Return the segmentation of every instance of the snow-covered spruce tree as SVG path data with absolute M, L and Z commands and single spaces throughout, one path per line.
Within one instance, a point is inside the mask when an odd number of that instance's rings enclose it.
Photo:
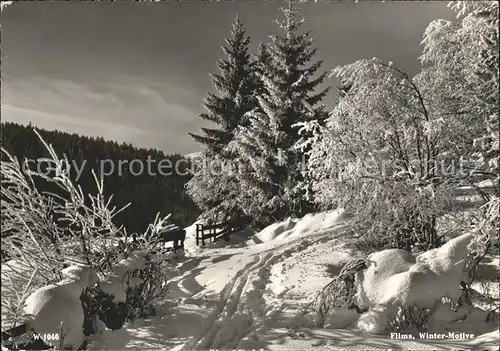
M 201 161 L 201 166 L 197 168 L 191 180 L 187 185 L 188 193 L 194 201 L 204 212 L 203 218 L 221 220 L 236 211 L 234 204 L 230 199 L 238 196 L 239 190 L 236 180 L 230 172 L 223 172 L 223 165 L 229 166 L 235 157 L 226 147 L 233 138 L 235 129 L 239 126 L 247 124 L 245 114 L 256 107 L 256 101 L 254 92 L 258 83 L 254 71 L 254 62 L 248 50 L 250 39 L 243 28 L 243 24 L 237 15 L 232 30 L 223 48 L 226 58 L 218 61 L 217 65 L 220 70 L 221 75 L 211 74 L 213 83 L 219 94 L 209 93 L 205 101 L 206 113 L 201 114 L 200 118 L 214 123 L 217 128 L 202 128 L 204 135 L 190 134 L 194 139 L 205 147 L 198 161 Z
M 253 58 L 255 66 L 254 67 L 257 80 L 256 81 L 257 85 L 254 91 L 254 96 L 259 96 L 265 93 L 265 86 L 263 82 L 259 77 L 261 77 L 267 72 L 269 73 L 272 66 L 270 66 L 272 58 L 271 54 L 268 47 L 267 47 L 266 43 L 261 42 L 258 47 L 256 53 L 253 54 Z M 255 108 L 258 109 L 260 108 L 260 105 L 257 103 Z
M 263 224 L 292 215 L 300 215 L 311 209 L 304 197 L 304 187 L 301 166 L 304 161 L 302 153 L 293 148 L 300 137 L 297 129 L 292 127 L 296 123 L 315 119 L 322 121 L 325 117 L 324 106 L 317 105 L 327 93 L 328 89 L 315 93 L 317 86 L 323 82 L 326 73 L 312 78 L 321 65 L 321 61 L 310 64 L 316 51 L 312 46 L 312 39 L 309 31 L 300 32 L 300 28 L 304 20 L 296 17 L 297 9 L 289 1 L 287 6 L 282 9 L 285 18 L 277 23 L 285 34 L 281 36 L 271 36 L 271 41 L 266 45 L 261 45 L 258 53 L 257 74 L 262 82 L 257 97 L 259 104 L 258 108 L 248 114 L 250 125 L 240 127 L 235 135 L 235 139 L 229 148 L 237 154 L 242 167 L 237 174 L 242 193 L 238 199 L 240 208 L 258 223 Z
M 221 154 L 223 149 L 233 138 L 234 130 L 240 125 L 244 124 L 244 114 L 255 107 L 255 100 L 253 93 L 255 86 L 255 79 L 253 65 L 248 48 L 250 41 L 238 16 L 234 22 L 230 35 L 226 40 L 226 46 L 221 47 L 227 58 L 218 60 L 217 64 L 221 75 L 211 74 L 212 81 L 219 94 L 209 93 L 204 104 L 208 112 L 200 114 L 199 118 L 215 123 L 218 128 L 201 128 L 205 135 L 190 134 L 196 141 L 204 145 L 213 152 Z

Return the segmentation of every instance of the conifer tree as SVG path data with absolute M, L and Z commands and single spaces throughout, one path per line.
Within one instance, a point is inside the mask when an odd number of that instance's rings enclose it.
M 250 39 L 243 27 L 238 15 L 235 20 L 229 37 L 225 40 L 226 44 L 222 49 L 227 58 L 218 60 L 217 65 L 221 73 L 210 75 L 218 94 L 209 93 L 203 104 L 208 112 L 198 115 L 202 119 L 210 121 L 216 124 L 216 128 L 201 128 L 204 135 L 189 134 L 198 142 L 206 146 L 207 151 L 217 154 L 223 154 L 223 149 L 233 138 L 233 132 L 240 125 L 244 124 L 243 115 L 253 109 L 256 103 L 253 93 L 255 86 L 255 76 L 253 70 L 253 64 L 248 49 Z
M 327 72 L 313 78 L 323 61 L 311 62 L 316 50 L 312 46 L 313 40 L 309 31 L 300 32 L 300 28 L 304 20 L 296 18 L 297 9 L 289 1 L 287 6 L 282 9 L 285 18 L 277 24 L 285 31 L 283 36 L 271 36 L 271 42 L 259 48 L 256 72 L 262 83 L 261 89 L 257 89 L 258 108 L 249 114 L 249 125 L 240 128 L 231 147 L 238 153 L 246 168 L 238 175 L 241 187 L 245 192 L 241 197 L 241 207 L 249 215 L 263 224 L 283 218 L 288 215 L 300 215 L 309 210 L 309 205 L 305 203 L 303 179 L 300 168 L 304 160 L 304 154 L 294 147 L 300 138 L 298 128 L 294 128 L 294 124 L 313 120 L 324 120 L 327 116 L 320 102 L 328 92 L 328 88 L 316 93 L 316 89 L 323 81 Z
M 254 67 L 256 79 L 256 86 L 254 92 L 254 96 L 259 96 L 265 92 L 265 88 L 263 82 L 259 77 L 265 73 L 269 71 L 269 64 L 271 59 L 271 55 L 267 46 L 265 43 L 260 43 L 256 53 L 253 56 Z M 255 108 L 258 109 L 259 105 L 256 100 L 256 104 Z

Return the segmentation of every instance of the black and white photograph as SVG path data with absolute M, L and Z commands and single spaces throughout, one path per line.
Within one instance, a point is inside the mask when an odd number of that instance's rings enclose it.
M 498 0 L 421 1 L 369 0 L 212 0 L 76 0 L 0 1 L 1 231 L 1 350 L 166 350 L 499 350 L 500 332 L 499 13 Z

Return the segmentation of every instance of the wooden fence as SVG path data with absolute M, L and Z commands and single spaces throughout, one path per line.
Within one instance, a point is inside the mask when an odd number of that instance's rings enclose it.
M 160 245 L 162 249 L 165 249 L 165 251 L 175 251 L 179 249 L 184 250 L 184 243 L 186 236 L 186 230 L 173 225 L 172 228 L 168 229 L 164 232 L 160 233 L 157 239 L 157 244 Z M 133 234 L 130 238 L 131 240 L 130 244 L 137 247 L 138 243 L 137 234 Z M 165 248 L 165 243 L 169 242 L 173 242 L 172 247 Z M 121 244 L 124 248 L 124 244 L 122 241 Z
M 181 229 L 177 227 L 177 228 L 174 229 L 170 231 L 165 232 L 160 235 L 159 242 L 163 245 L 167 242 L 173 242 L 173 246 L 171 248 L 167 248 L 166 251 L 170 251 L 173 250 L 174 252 L 179 249 L 185 250 L 184 249 L 184 243 L 186 236 L 186 231 L 185 229 Z
M 216 224 L 196 224 L 196 245 L 198 246 L 200 242 L 203 247 L 205 244 L 205 240 L 209 240 L 209 243 L 215 242 L 222 238 L 225 240 L 229 240 L 230 235 L 240 230 L 244 227 L 244 223 L 237 221 L 230 221 Z

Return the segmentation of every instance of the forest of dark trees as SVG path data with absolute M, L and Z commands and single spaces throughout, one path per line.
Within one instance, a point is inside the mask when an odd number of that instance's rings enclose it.
M 192 224 L 199 215 L 199 211 L 185 192 L 185 185 L 191 176 L 185 172 L 188 162 L 182 162 L 180 168 L 182 172 L 177 173 L 173 171 L 171 175 L 150 174 L 146 171 L 136 175 L 125 166 L 121 175 L 116 172 L 104 177 L 104 193 L 107 199 L 113 193 L 112 206 L 119 208 L 130 202 L 130 206 L 115 217 L 115 224 L 124 226 L 129 233 L 142 233 L 153 220 L 158 211 L 163 216 L 171 212 L 171 222 L 183 227 Z M 56 131 L 51 131 L 35 128 L 47 143 L 52 145 L 59 156 L 66 155 L 70 163 L 74 162 L 80 167 L 87 160 L 81 176 L 76 183 L 81 186 L 84 194 L 97 194 L 97 187 L 92 173 L 92 169 L 99 175 L 101 160 L 112 160 L 117 165 L 119 160 L 141 160 L 145 166 L 148 159 L 158 161 L 167 158 L 173 165 L 184 157 L 178 154 L 169 155 L 159 150 L 138 148 L 126 143 L 120 144 L 113 141 Z M 21 162 L 25 158 L 35 160 L 50 156 L 34 131 L 34 127 L 30 125 L 26 126 L 8 122 L 2 122 L 1 127 L 2 147 Z M 54 191 L 51 186 L 39 179 L 38 191 Z M 71 180 L 76 180 L 77 172 L 71 172 Z M 6 156 L 3 152 L 1 160 L 5 160 Z

